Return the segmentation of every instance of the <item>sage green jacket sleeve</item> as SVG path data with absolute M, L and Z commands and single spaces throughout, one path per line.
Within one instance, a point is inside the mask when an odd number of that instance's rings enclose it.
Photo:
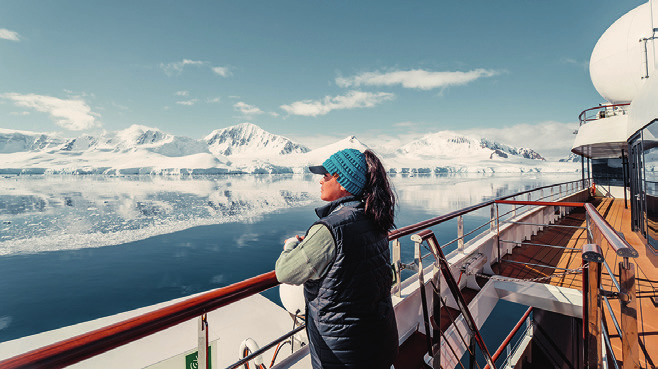
M 335 257 L 335 246 L 333 238 L 328 228 L 324 225 L 316 224 L 310 228 L 305 238 L 301 243 L 297 241 L 287 242 L 284 250 L 279 257 L 276 263 L 275 270 L 278 281 L 282 283 L 297 285 L 302 284 L 308 280 L 315 280 L 324 276 Z

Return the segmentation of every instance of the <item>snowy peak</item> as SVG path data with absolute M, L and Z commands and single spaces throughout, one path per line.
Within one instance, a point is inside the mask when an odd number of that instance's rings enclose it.
M 211 153 L 218 155 L 230 156 L 235 155 L 248 156 L 284 155 L 294 153 L 305 153 L 310 151 L 307 147 L 296 143 L 282 136 L 272 134 L 251 123 L 243 123 L 234 126 L 216 130 L 212 132 L 204 138 Z
M 443 157 L 452 156 L 456 157 L 471 156 L 474 154 L 483 157 L 491 155 L 491 150 L 486 150 L 477 139 L 460 135 L 447 131 L 442 131 L 435 133 L 426 135 L 419 139 L 411 142 L 403 146 L 397 150 L 397 154 L 404 154 L 422 157 Z
M 44 133 L 31 132 L 5 129 L 0 129 L 0 153 L 10 153 L 30 151 L 38 151 L 57 146 L 61 144 L 61 139 L 52 136 Z
M 501 151 L 513 155 L 522 157 L 527 159 L 540 160 L 546 160 L 540 154 L 531 149 L 525 148 L 518 148 L 502 144 L 483 138 L 480 141 L 482 146 L 496 151 Z
M 559 159 L 559 162 L 565 162 L 580 163 L 582 159 L 582 157 L 576 154 L 572 153 L 571 152 L 567 158 Z
M 113 149 L 116 151 L 127 151 L 146 150 L 166 156 L 171 157 L 178 157 L 202 153 L 208 153 L 208 148 L 204 143 L 184 136 L 177 136 L 166 133 L 158 129 L 133 124 L 130 128 L 111 134 L 105 135 L 104 140 L 108 149 Z
M 319 165 L 333 154 L 338 151 L 349 148 L 356 149 L 362 152 L 370 148 L 363 143 L 355 136 L 349 136 L 336 142 L 313 150 L 304 155 L 303 160 L 304 164 L 301 166 L 315 165 Z
M 545 160 L 541 155 L 530 149 L 522 148 L 518 148 L 506 145 L 484 138 L 478 138 L 461 135 L 450 131 L 442 131 L 435 133 L 426 135 L 420 139 L 411 142 L 403 146 L 397 150 L 397 154 L 415 156 L 420 158 L 443 157 L 489 159 L 507 159 L 513 156 L 527 159 L 540 160 Z
M 140 146 L 153 146 L 172 141 L 175 137 L 157 129 L 139 125 L 133 125 L 128 128 L 115 133 L 106 135 L 108 139 L 106 143 L 112 143 L 117 147 L 121 149 L 131 149 Z

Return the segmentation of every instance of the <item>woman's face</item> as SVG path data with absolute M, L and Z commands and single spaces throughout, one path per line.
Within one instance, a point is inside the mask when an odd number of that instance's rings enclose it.
M 347 196 L 352 195 L 347 191 L 340 185 L 335 177 L 327 173 L 323 177 L 320 181 L 321 187 L 321 192 L 320 196 L 322 200 L 330 202 L 341 198 Z

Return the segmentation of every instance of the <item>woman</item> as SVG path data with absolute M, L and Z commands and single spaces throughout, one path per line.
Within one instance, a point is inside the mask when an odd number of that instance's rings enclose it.
M 393 226 L 395 197 L 390 187 L 387 175 L 380 161 L 372 151 L 367 150 L 363 153 L 354 149 L 345 149 L 331 155 L 322 165 L 309 168 L 311 172 L 322 175 L 320 198 L 330 203 L 316 210 L 319 220 L 311 226 L 304 237 L 297 236 L 286 240 L 283 251 L 276 263 L 276 275 L 279 282 L 298 285 L 303 283 L 306 303 L 306 322 L 313 368 L 390 368 L 398 353 L 398 334 L 390 292 L 392 280 L 387 234 Z

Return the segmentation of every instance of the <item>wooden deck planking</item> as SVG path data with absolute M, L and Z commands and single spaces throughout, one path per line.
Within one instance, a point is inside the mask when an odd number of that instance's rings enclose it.
M 658 272 L 657 274 L 658 259 L 643 242 L 641 237 L 631 230 L 631 218 L 630 209 L 625 209 L 623 200 L 603 198 L 596 201 L 597 210 L 615 230 L 622 233 L 624 237 L 640 254 L 639 258 L 630 260 L 636 267 L 636 292 L 638 296 L 638 318 L 640 345 L 640 365 L 644 368 L 654 368 L 658 363 L 658 310 L 649 297 L 648 293 L 658 294 Z M 512 254 L 505 255 L 502 259 L 529 263 L 547 265 L 568 269 L 576 269 L 582 265 L 581 251 L 524 245 L 513 249 Z M 529 243 L 557 245 L 580 249 L 587 241 L 586 233 L 583 229 L 552 227 L 547 227 L 531 238 Z M 503 262 L 493 269 L 502 275 L 522 279 L 528 279 L 563 273 L 563 270 Z M 568 274 L 551 279 L 549 283 L 554 285 L 578 289 L 582 289 L 582 274 Z M 606 308 L 604 309 L 607 328 L 611 338 L 611 343 L 617 359 L 621 361 L 621 339 Z M 575 209 L 570 215 L 564 218 L 559 224 L 567 225 L 586 226 L 585 209 Z M 602 250 L 608 264 L 615 274 L 619 274 L 619 264 L 621 260 L 611 248 L 602 244 Z M 602 276 L 602 287 L 606 290 L 612 291 L 616 288 L 605 270 Z M 610 303 L 618 321 L 620 318 L 619 301 L 611 298 Z

